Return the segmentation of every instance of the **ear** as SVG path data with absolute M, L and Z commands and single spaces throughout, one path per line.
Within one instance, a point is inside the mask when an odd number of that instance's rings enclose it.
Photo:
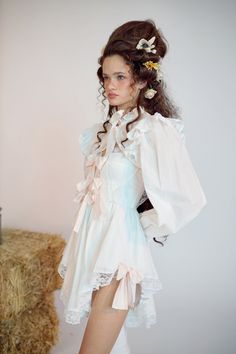
M 138 84 L 138 88 L 140 89 L 144 88 L 147 84 L 147 81 L 140 81 Z

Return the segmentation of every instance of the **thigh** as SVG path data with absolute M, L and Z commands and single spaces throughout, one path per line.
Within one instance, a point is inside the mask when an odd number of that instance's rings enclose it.
M 114 278 L 110 284 L 102 287 L 98 290 L 93 293 L 92 305 L 91 310 L 87 324 L 84 334 L 79 354 L 109 354 L 121 330 L 123 324 L 128 313 L 128 309 L 126 310 L 112 309 L 112 304 L 113 298 L 120 281 L 119 281 Z

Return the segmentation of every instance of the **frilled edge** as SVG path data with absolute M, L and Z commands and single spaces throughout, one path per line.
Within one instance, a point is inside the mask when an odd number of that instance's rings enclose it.
M 186 140 L 185 135 L 185 131 L 183 119 L 171 117 L 166 118 L 157 112 L 153 115 L 150 114 L 143 109 L 141 109 L 142 113 L 142 118 L 138 121 L 135 124 L 129 131 L 127 134 L 127 138 L 135 144 L 139 144 L 142 134 L 148 132 L 153 129 L 153 124 L 156 119 L 163 123 L 173 128 L 178 134 L 183 142 Z M 103 130 L 103 122 L 98 122 L 89 127 L 85 129 L 80 133 L 79 138 L 80 149 L 85 156 L 90 155 L 93 151 L 94 144 L 98 141 L 97 138 L 97 133 L 99 130 Z
M 146 115 L 143 117 L 138 121 L 135 124 L 129 131 L 127 134 L 127 138 L 132 141 L 136 144 L 138 144 L 142 135 L 143 134 L 151 130 L 152 128 L 152 123 L 150 117 L 150 115 Z
M 183 143 L 186 139 L 184 129 L 185 131 L 183 119 L 177 118 L 167 118 L 163 116 L 159 113 L 157 112 L 153 115 L 149 114 L 148 112 L 144 112 L 142 117 L 136 124 L 127 134 L 127 139 L 132 140 L 134 144 L 139 144 L 141 140 L 142 135 L 151 131 L 153 131 L 155 121 L 159 121 L 163 124 L 170 126 L 177 133 Z
M 82 131 L 79 135 L 79 143 L 81 152 L 86 156 L 87 156 L 91 153 L 94 143 L 99 140 L 97 140 L 97 132 L 100 130 L 102 130 L 103 123 L 102 122 L 98 122 L 87 128 Z
M 164 117 L 159 113 L 155 113 L 154 116 L 156 118 L 160 121 L 169 126 L 173 128 L 180 137 L 183 142 L 187 141 L 186 140 L 185 133 L 185 127 L 183 119 L 171 117 Z
M 156 292 L 160 291 L 163 287 L 159 279 L 150 277 L 145 277 L 139 272 L 133 268 L 129 267 L 122 263 L 120 263 L 115 271 L 109 273 L 107 272 L 93 272 L 92 279 L 89 290 L 80 296 L 80 305 L 78 309 L 74 310 L 64 310 L 64 318 L 67 323 L 74 325 L 79 324 L 83 318 L 88 317 L 91 309 L 92 293 L 93 291 L 110 284 L 113 278 L 115 278 L 120 281 L 119 285 L 113 299 L 112 307 L 118 309 L 123 309 L 130 308 L 125 323 L 125 327 L 137 327 L 143 324 L 148 328 L 149 328 L 156 323 L 156 314 L 153 296 Z M 58 268 L 58 272 L 63 279 L 65 278 L 67 266 L 61 263 Z M 66 305 L 62 288 L 59 296 L 61 301 Z

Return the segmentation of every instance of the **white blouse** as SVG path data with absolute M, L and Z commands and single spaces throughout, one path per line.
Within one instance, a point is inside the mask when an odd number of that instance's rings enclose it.
M 137 207 L 148 197 L 154 208 L 140 213 L 140 221 L 146 236 L 150 241 L 154 237 L 162 242 L 166 242 L 166 236 L 177 232 L 197 216 L 202 209 L 207 203 L 206 197 L 203 190 L 190 158 L 186 145 L 183 120 L 178 118 L 165 118 L 159 112 L 152 115 L 147 112 L 141 107 L 142 118 L 129 126 L 130 130 L 127 135 L 125 128 L 126 123 L 132 121 L 137 115 L 137 108 L 122 117 L 124 111 L 120 110 L 113 114 L 110 119 L 111 127 L 106 134 L 100 134 L 102 142 L 98 150 L 95 149 L 97 138 L 97 131 L 103 130 L 102 122 L 97 123 L 81 132 L 79 139 L 81 150 L 85 156 L 85 161 L 84 165 L 85 177 L 89 172 L 90 161 L 100 158 L 102 165 L 112 151 L 120 151 L 141 170 L 144 186 L 144 190 Z M 99 156 L 100 152 L 105 148 L 106 152 L 104 156 Z M 120 142 L 127 137 L 125 148 Z M 77 196 L 81 193 L 79 189 Z

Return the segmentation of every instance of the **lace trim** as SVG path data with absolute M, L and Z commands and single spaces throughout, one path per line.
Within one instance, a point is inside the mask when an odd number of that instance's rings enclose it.
M 125 322 L 126 327 L 138 327 L 144 323 L 147 329 L 156 323 L 156 316 L 155 305 L 153 297 L 155 293 L 163 288 L 161 283 L 159 279 L 146 277 L 137 285 L 140 285 L 139 290 L 139 294 L 137 290 L 139 296 L 139 300 L 134 308 L 130 308 L 127 316 Z M 101 287 L 110 284 L 113 278 L 117 278 L 116 277 L 118 270 L 108 273 L 93 273 L 90 291 L 80 296 L 80 305 L 78 309 L 68 310 L 70 309 L 65 309 L 64 314 L 64 318 L 66 322 L 74 325 L 79 324 L 84 317 L 88 317 L 91 309 L 92 291 L 97 290 Z M 67 266 L 60 264 L 58 270 L 59 274 L 64 278 L 65 278 Z M 63 303 L 66 303 L 64 290 L 62 286 L 62 288 L 59 296 Z
M 100 286 L 101 287 L 110 284 L 113 278 L 115 278 L 117 274 L 117 270 L 116 272 L 110 273 L 94 273 L 93 277 L 92 286 L 93 291 L 96 290 L 98 290 Z

